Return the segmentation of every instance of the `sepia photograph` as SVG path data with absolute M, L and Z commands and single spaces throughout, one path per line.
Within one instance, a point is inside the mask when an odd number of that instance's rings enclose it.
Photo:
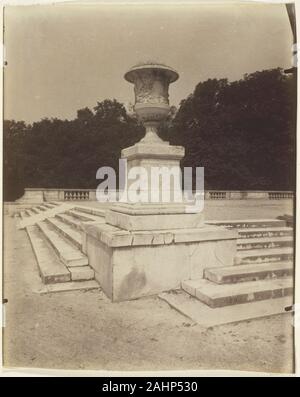
M 91 371 L 134 373 L 143 371 L 188 373 L 192 371 L 223 371 L 288 376 L 296 373 L 295 336 L 300 324 L 299 306 L 295 301 L 296 193 L 297 64 L 296 4 L 292 2 L 227 1 L 182 3 L 173 1 L 91 2 L 25 2 L 4 4 L 2 11 L 3 35 L 3 74 L 2 167 L 3 171 L 2 252 L 2 300 L 3 312 L 2 345 L 2 370 L 77 370 L 84 375 Z

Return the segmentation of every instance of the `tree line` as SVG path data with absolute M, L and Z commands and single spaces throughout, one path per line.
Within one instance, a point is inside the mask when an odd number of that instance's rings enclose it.
M 172 144 L 183 145 L 187 151 L 181 166 L 203 166 L 205 170 L 205 189 L 247 190 L 294 190 L 295 184 L 296 95 L 295 77 L 287 75 L 278 68 L 249 74 L 237 81 L 230 82 L 226 79 L 211 79 L 197 84 L 193 93 L 181 102 L 178 109 L 173 108 L 167 120 L 160 128 L 160 135 Z M 95 188 L 99 182 L 95 178 L 97 169 L 102 166 L 110 166 L 117 170 L 121 149 L 134 144 L 144 136 L 144 129 L 132 112 L 126 110 L 125 106 L 117 101 L 107 99 L 97 103 L 93 109 L 85 108 L 77 111 L 77 117 L 73 120 L 45 119 L 29 124 L 23 121 L 5 120 L 3 141 L 4 163 L 3 179 L 4 189 L 4 200 L 10 201 L 22 196 L 25 187 L 52 188 Z

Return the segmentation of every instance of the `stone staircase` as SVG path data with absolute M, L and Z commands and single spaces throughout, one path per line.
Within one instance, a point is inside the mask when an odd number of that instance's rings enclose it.
M 234 266 L 210 268 L 204 269 L 203 279 L 193 280 L 182 281 L 182 289 L 189 294 L 212 308 L 218 308 L 278 298 L 278 304 L 285 297 L 291 297 L 292 305 L 294 267 L 293 262 L 293 228 L 285 226 L 285 221 L 265 219 L 267 220 L 251 220 L 219 221 L 209 222 L 210 224 L 222 226 L 230 229 L 234 228 L 238 230 L 239 236 L 237 243 L 237 253 Z
M 55 202 L 42 204 L 20 212 L 17 216 L 18 220 L 19 228 L 26 230 L 36 258 L 41 278 L 45 286 L 45 292 L 54 292 L 76 290 L 87 290 L 100 288 L 94 277 L 94 271 L 89 265 L 88 258 L 82 251 L 82 227 L 83 223 L 94 223 L 92 222 L 105 223 L 103 210 L 80 206 L 77 204 L 63 204 Z
M 274 301 L 287 303 L 286 297 L 290 299 L 292 305 L 294 265 L 293 267 L 293 229 L 286 226 L 285 221 L 279 220 L 258 220 L 212 221 L 206 223 L 230 229 L 238 229 L 237 252 L 234 266 L 206 268 L 201 279 L 183 281 L 181 287 L 185 292 L 213 309 L 229 307 L 242 305 L 246 310 L 247 303 L 257 304 L 261 301 L 267 301 L 272 299 L 272 312 L 277 312 Z M 105 210 L 68 203 L 49 202 L 21 211 L 17 215 L 19 227 L 26 230 L 36 258 L 41 278 L 45 286 L 45 292 L 54 292 L 74 290 L 84 290 L 100 288 L 94 277 L 94 271 L 89 265 L 88 258 L 82 251 L 82 225 L 88 223 L 105 223 Z

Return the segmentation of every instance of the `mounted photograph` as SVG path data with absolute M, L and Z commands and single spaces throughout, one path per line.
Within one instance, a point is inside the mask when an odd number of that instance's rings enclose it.
M 185 4 L 168 2 L 107 3 L 100 1 L 3 6 L 3 292 L 2 300 L 5 311 L 3 330 L 3 369 L 30 369 L 100 371 L 238 371 L 242 374 L 250 373 L 286 375 L 295 373 L 295 335 L 300 319 L 295 298 L 297 63 L 296 10 L 294 3 L 236 2 L 202 2 Z

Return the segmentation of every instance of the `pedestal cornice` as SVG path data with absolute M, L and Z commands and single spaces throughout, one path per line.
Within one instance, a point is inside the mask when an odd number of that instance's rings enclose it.
M 138 143 L 130 147 L 123 149 L 121 153 L 121 158 L 126 158 L 127 160 L 140 159 L 156 159 L 161 160 L 165 159 L 176 160 L 180 160 L 184 157 L 185 151 L 184 147 L 180 146 L 175 146 L 167 144 L 169 143 L 163 144 L 148 144 Z

